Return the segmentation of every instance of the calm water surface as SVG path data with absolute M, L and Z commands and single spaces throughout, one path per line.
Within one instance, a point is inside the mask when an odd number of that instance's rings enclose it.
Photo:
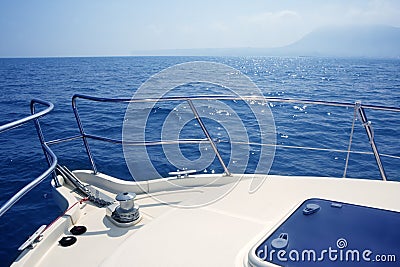
M 130 98 L 137 88 L 151 76 L 172 65 L 192 61 L 212 61 L 226 64 L 239 70 L 253 80 L 265 96 L 347 102 L 353 103 L 357 100 L 370 104 L 400 107 L 400 60 L 365 59 L 303 58 L 176 57 L 112 57 L 108 58 L 70 58 L 0 59 L 0 88 L 2 96 L 0 100 L 0 123 L 3 124 L 29 114 L 29 100 L 35 97 L 55 103 L 55 110 L 41 121 L 47 140 L 79 134 L 71 108 L 71 97 L 76 93 L 106 97 L 121 97 Z M 353 109 L 287 104 L 270 104 L 276 122 L 276 141 L 279 146 L 309 146 L 347 150 L 353 115 Z M 0 134 L 0 203 L 3 203 L 25 184 L 45 170 L 46 166 L 33 124 L 29 124 Z M 54 203 L 48 179 L 29 193 L 0 219 L 0 265 L 7 266 L 18 256 L 17 248 L 35 230 L 42 224 L 47 224 L 62 213 Z M 346 153 L 290 149 L 278 146 L 270 174 L 298 175 L 343 176 Z M 79 106 L 86 132 L 119 139 L 126 105 L 94 104 L 82 102 Z M 400 114 L 389 112 L 367 111 L 368 118 L 373 122 L 375 138 L 381 153 L 399 156 Z M 122 147 L 93 141 L 91 145 L 99 171 L 124 179 L 132 179 L 124 161 Z M 79 140 L 51 147 L 57 155 L 60 163 L 72 169 L 90 169 L 83 145 Z M 379 173 L 371 154 L 351 154 L 347 177 L 379 179 Z M 359 151 L 371 151 L 362 125 L 358 121 L 354 130 L 353 149 Z M 152 161 L 162 176 L 176 169 L 164 159 L 160 148 L 155 147 L 148 150 L 156 155 Z M 399 180 L 400 160 L 384 156 L 383 161 L 389 180 Z M 172 111 L 174 107 L 159 107 L 151 123 L 158 124 Z M 211 134 L 226 134 L 210 119 Z M 221 142 L 219 146 L 224 158 L 229 159 L 229 146 Z M 220 168 L 216 162 L 203 171 L 220 173 Z M 205 88 L 192 86 L 189 92 L 195 95 Z M 149 137 L 158 138 L 160 131 L 148 131 Z M 252 172 L 254 164 L 252 157 L 245 172 Z M 196 135 L 190 127 L 186 127 L 186 136 Z M 250 116 L 248 124 L 251 130 L 252 124 Z M 247 114 L 244 107 L 241 112 Z M 182 147 L 183 151 L 189 148 Z

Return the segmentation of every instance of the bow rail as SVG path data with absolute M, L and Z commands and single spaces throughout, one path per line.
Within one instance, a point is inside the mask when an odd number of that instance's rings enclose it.
M 387 180 L 384 168 L 381 159 L 381 155 L 400 159 L 400 157 L 391 155 L 380 154 L 374 139 L 373 129 L 370 121 L 368 121 L 365 110 L 376 110 L 396 112 L 400 112 L 400 108 L 372 105 L 364 105 L 357 101 L 356 103 L 347 103 L 298 99 L 252 96 L 245 96 L 241 97 L 233 96 L 207 96 L 185 97 L 174 97 L 135 99 L 121 98 L 106 98 L 89 96 L 77 94 L 72 97 L 72 108 L 79 128 L 80 134 L 75 136 L 46 141 L 43 135 L 39 119 L 53 110 L 54 106 L 52 103 L 34 98 L 30 103 L 31 115 L 23 118 L 0 126 L 0 134 L 18 127 L 32 121 L 34 122 L 42 148 L 49 166 L 43 173 L 22 188 L 0 207 L 0 217 L 27 193 L 52 174 L 56 186 L 60 186 L 56 176 L 55 171 L 57 163 L 57 157 L 49 147 L 51 145 L 81 139 L 83 141 L 91 166 L 93 172 L 97 174 L 97 168 L 87 139 L 91 139 L 111 143 L 138 146 L 145 146 L 171 144 L 192 144 L 209 143 L 217 157 L 224 171 L 225 175 L 230 175 L 230 172 L 222 158 L 215 144 L 219 142 L 230 142 L 212 138 L 197 111 L 194 102 L 201 100 L 220 100 L 243 101 L 264 101 L 272 103 L 277 103 L 315 105 L 354 108 L 354 113 L 352 129 L 349 140 L 348 150 L 333 149 L 327 148 L 305 147 L 289 145 L 269 144 L 257 144 L 261 145 L 298 149 L 302 149 L 339 152 L 347 153 L 346 163 L 343 177 L 347 176 L 346 175 L 348 160 L 350 153 L 373 154 L 375 158 L 382 180 Z M 151 141 L 126 142 L 119 140 L 86 133 L 79 115 L 77 104 L 77 99 L 100 102 L 121 103 L 136 103 L 157 102 L 184 101 L 188 102 L 194 117 L 199 123 L 206 138 Z M 365 129 L 373 152 L 365 152 L 351 151 L 351 145 L 353 134 L 354 125 L 357 115 Z M 47 107 L 44 110 L 36 112 L 35 107 L 39 104 Z M 247 145 L 255 145 L 254 143 L 248 142 Z
M 208 142 L 211 146 L 224 170 L 226 176 L 231 174 L 221 156 L 215 143 L 224 141 L 212 139 L 201 119 L 193 103 L 200 100 L 220 100 L 243 101 L 264 101 L 274 103 L 317 105 L 351 108 L 354 108 L 354 115 L 348 150 L 343 150 L 305 147 L 285 146 L 287 148 L 300 148 L 304 149 L 343 152 L 347 153 L 346 163 L 343 177 L 347 176 L 346 175 L 350 153 L 356 153 L 365 154 L 362 152 L 357 152 L 351 151 L 351 145 L 354 125 L 357 113 L 365 129 L 382 179 L 386 181 L 387 179 L 386 175 L 374 137 L 371 123 L 367 118 L 365 109 L 387 111 L 400 112 L 400 108 L 375 105 L 361 105 L 361 102 L 349 103 L 326 101 L 320 101 L 304 99 L 297 99 L 257 96 L 225 96 L 221 95 L 217 96 L 203 96 L 181 97 L 145 98 L 141 99 L 129 98 L 110 98 L 96 97 L 79 94 L 75 94 L 72 98 L 72 106 L 81 135 L 76 137 L 71 137 L 74 139 L 82 137 L 93 172 L 97 174 L 97 168 L 87 139 L 92 139 L 111 143 L 129 145 L 143 145 L 147 146 L 152 145 L 172 144 L 177 143 L 197 143 Z M 195 118 L 198 122 L 207 139 L 179 140 L 165 140 L 146 142 L 126 142 L 119 140 L 85 133 L 79 114 L 77 106 L 77 99 L 80 99 L 99 102 L 120 103 L 151 103 L 158 102 L 187 101 Z M 49 142 L 62 142 L 65 140 L 57 140 Z M 395 157 L 391 155 L 385 155 L 389 157 Z M 281 145 L 272 144 L 277 147 Z M 261 145 L 271 145 L 269 144 L 258 144 Z
M 0 218 L 6 212 L 19 200 L 26 194 L 39 184 L 53 172 L 57 164 L 57 158 L 56 156 L 44 141 L 44 139 L 40 128 L 39 119 L 40 118 L 46 115 L 53 110 L 54 106 L 52 103 L 38 99 L 34 99 L 30 101 L 31 115 L 15 121 L 0 126 L 0 133 L 13 129 L 32 121 L 34 122 L 41 142 L 42 148 L 44 152 L 49 165 L 48 169 L 46 170 L 40 175 L 22 188 L 0 207 Z M 35 109 L 36 104 L 45 105 L 47 108 L 39 112 L 36 112 Z

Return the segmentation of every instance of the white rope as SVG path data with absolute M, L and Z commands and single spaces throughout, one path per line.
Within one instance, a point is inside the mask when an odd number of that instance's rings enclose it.
M 270 147 L 284 148 L 293 149 L 302 149 L 307 150 L 322 151 L 329 152 L 348 153 L 350 151 L 349 150 L 340 149 L 311 147 L 299 146 L 288 145 L 270 144 L 263 144 L 252 142 L 243 142 L 235 141 L 231 142 L 224 140 L 219 139 L 216 143 L 227 143 L 243 145 L 265 146 Z M 350 150 L 351 155 L 352 154 L 374 155 L 374 153 L 372 152 L 362 151 Z M 400 159 L 400 156 L 393 155 L 387 154 L 380 154 L 380 156 L 385 157 L 393 158 L 396 159 Z
M 352 142 L 354 130 L 356 119 L 357 121 L 357 114 L 359 109 L 361 105 L 361 103 L 360 101 L 356 101 L 354 108 L 353 119 L 352 124 L 351 131 L 349 139 L 349 143 L 347 153 L 344 170 L 343 177 L 344 179 L 346 176 L 348 167 L 349 159 L 351 151 Z

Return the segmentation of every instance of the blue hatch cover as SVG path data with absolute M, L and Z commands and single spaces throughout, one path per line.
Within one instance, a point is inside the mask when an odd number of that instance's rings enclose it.
M 379 259 L 385 259 L 384 266 L 400 266 L 400 213 L 392 211 L 345 203 L 341 203 L 328 200 L 314 198 L 304 201 L 273 233 L 263 240 L 261 244 L 255 250 L 256 256 L 264 262 L 271 262 L 283 266 L 367 266 L 367 261 L 375 267 Z

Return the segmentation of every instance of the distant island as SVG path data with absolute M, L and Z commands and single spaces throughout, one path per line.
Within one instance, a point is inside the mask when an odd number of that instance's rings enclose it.
M 132 52 L 133 55 L 151 55 L 155 56 L 159 55 L 172 56 L 170 55 L 181 56 L 308 56 L 331 57 L 356 57 L 379 58 L 400 58 L 400 28 L 381 25 L 354 25 L 350 26 L 335 26 L 320 28 L 308 34 L 299 40 L 289 45 L 275 48 L 253 48 L 249 47 L 239 48 L 215 48 L 193 49 L 180 49 L 158 50 L 136 51 Z

